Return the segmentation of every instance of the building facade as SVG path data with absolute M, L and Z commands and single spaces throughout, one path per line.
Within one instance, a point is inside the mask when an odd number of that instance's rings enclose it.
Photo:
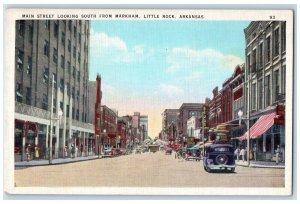
M 275 154 L 275 150 L 279 145 L 283 151 L 285 147 L 285 134 L 284 115 L 278 115 L 278 109 L 283 110 L 285 106 L 286 82 L 286 21 L 255 21 L 250 23 L 248 27 L 244 29 L 246 45 L 245 53 L 246 57 L 245 74 L 245 82 L 244 86 L 245 94 L 245 101 L 244 114 L 250 118 L 250 148 L 252 149 L 255 144 L 257 147 L 257 151 L 258 159 L 267 160 L 272 160 Z M 260 131 L 258 134 L 254 134 L 253 129 L 258 125 L 262 125 L 261 130 L 263 129 L 267 131 Z M 244 137 L 241 137 L 243 141 L 247 140 L 244 134 Z M 282 120 L 275 119 L 282 116 Z M 264 127 L 269 123 L 271 127 Z M 265 118 L 264 122 L 260 121 Z
M 159 138 L 165 141 L 175 141 L 175 140 L 178 136 L 178 123 L 179 113 L 179 109 L 165 109 L 163 113 L 162 114 L 162 126 L 161 137 L 163 138 Z
M 90 138 L 93 138 L 93 125 L 88 122 L 88 87 L 89 65 L 89 44 L 90 22 L 81 20 L 20 20 L 16 22 L 15 51 L 15 143 L 15 161 L 24 160 L 25 154 L 25 149 L 32 151 L 34 146 L 39 147 L 41 158 L 47 158 L 49 154 L 50 141 L 52 137 L 52 152 L 54 158 L 64 157 L 69 153 L 71 143 L 77 146 L 84 146 L 80 148 L 86 155 L 91 148 L 91 142 Z M 50 137 L 50 132 L 54 134 Z M 49 127 L 53 127 L 52 131 Z M 52 118 L 49 117 L 53 114 Z
M 179 111 L 179 115 L 178 130 L 179 137 L 178 141 L 181 143 L 185 143 L 186 142 L 188 137 L 187 130 L 187 121 L 190 117 L 194 116 L 199 117 L 201 116 L 201 114 L 203 103 L 183 103 L 180 108 Z
M 142 131 L 142 141 L 143 141 L 148 138 L 148 116 L 146 115 L 141 115 L 140 118 L 140 124 Z

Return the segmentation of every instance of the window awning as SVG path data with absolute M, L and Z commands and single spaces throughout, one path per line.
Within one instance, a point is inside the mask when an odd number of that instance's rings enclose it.
M 274 123 L 274 119 L 276 116 L 276 112 L 272 112 L 274 113 L 267 114 L 260 117 L 256 122 L 250 129 L 250 139 L 254 139 L 258 138 L 270 128 Z M 245 133 L 240 137 L 238 138 L 241 140 L 246 140 L 248 135 L 248 131 Z

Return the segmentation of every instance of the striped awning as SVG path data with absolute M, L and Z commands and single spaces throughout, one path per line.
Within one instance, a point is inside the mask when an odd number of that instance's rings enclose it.
M 276 112 L 272 112 L 274 113 L 267 114 L 260 117 L 256 122 L 250 129 L 250 139 L 254 139 L 258 138 L 270 128 L 274 123 L 274 119 L 276 116 Z M 238 138 L 241 140 L 246 140 L 248 135 L 248 131 L 245 133 L 240 137 Z

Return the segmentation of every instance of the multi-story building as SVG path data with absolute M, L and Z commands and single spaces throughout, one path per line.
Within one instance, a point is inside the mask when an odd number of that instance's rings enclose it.
M 118 134 L 117 129 L 117 122 L 118 116 L 117 112 L 111 109 L 105 105 L 102 105 L 101 108 L 101 129 L 104 134 L 104 139 L 103 143 L 105 148 L 112 147 L 116 147 L 118 138 L 117 137 Z
M 140 118 L 140 125 L 142 128 L 142 141 L 143 141 L 148 138 L 148 116 L 146 115 L 141 115 Z
M 77 146 L 84 146 L 81 148 L 85 153 L 90 147 L 90 138 L 93 138 L 93 125 L 88 123 L 88 87 L 89 65 L 89 42 L 90 22 L 82 20 L 17 20 L 16 25 L 15 48 L 15 141 L 15 160 L 23 160 L 25 156 L 25 148 L 30 145 L 32 151 L 34 146 L 39 146 L 41 158 L 46 158 L 48 154 L 51 140 L 52 139 L 52 153 L 54 157 L 61 157 L 66 156 L 65 151 L 73 143 Z M 54 137 L 49 137 L 51 131 Z M 53 118 L 49 117 L 53 112 Z M 49 127 L 53 127 L 52 131 Z
M 200 139 L 200 135 L 199 134 L 195 134 L 195 130 L 197 133 L 201 133 L 199 132 L 200 128 L 200 116 L 194 116 L 190 117 L 187 121 L 187 133 L 188 137 L 193 137 L 197 139 Z
M 255 21 L 250 23 L 248 27 L 244 29 L 246 45 L 245 53 L 246 57 L 244 91 L 245 89 L 245 102 L 244 115 L 250 117 L 250 149 L 255 145 L 257 146 L 257 151 L 258 159 L 273 159 L 275 150 L 279 144 L 283 150 L 285 145 L 284 120 L 278 120 L 276 110 L 284 110 L 285 105 L 286 81 L 286 21 Z M 248 138 L 244 135 L 240 138 L 244 141 Z
M 163 113 L 162 114 L 162 140 L 167 141 L 175 141 L 175 140 L 177 137 L 178 127 L 179 109 L 165 109 Z
M 178 129 L 179 137 L 178 141 L 181 143 L 185 142 L 187 138 L 187 120 L 191 117 L 193 116 L 200 117 L 203 104 L 204 103 L 183 103 L 180 108 L 179 111 Z
M 209 112 L 209 127 L 213 129 L 214 128 L 219 124 L 221 123 L 221 118 L 222 109 L 221 111 L 222 105 L 222 96 L 221 92 L 218 91 L 218 87 L 215 87 L 213 90 L 213 95 L 212 99 L 208 102 Z

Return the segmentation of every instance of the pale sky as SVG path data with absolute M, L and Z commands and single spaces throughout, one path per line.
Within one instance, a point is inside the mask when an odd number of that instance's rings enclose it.
M 245 42 L 243 29 L 249 25 L 250 21 L 141 21 L 104 21 L 98 20 L 91 23 L 90 46 L 90 75 L 89 79 L 95 81 L 97 73 L 101 74 L 103 98 L 102 103 L 111 108 L 118 110 L 119 116 L 139 112 L 143 115 L 148 115 L 149 136 L 156 137 L 161 129 L 162 119 L 161 114 L 165 109 L 178 108 L 184 103 L 203 103 L 206 97 L 211 97 L 213 88 L 222 84 L 227 78 L 231 76 L 236 66 L 244 62 L 245 48 Z

